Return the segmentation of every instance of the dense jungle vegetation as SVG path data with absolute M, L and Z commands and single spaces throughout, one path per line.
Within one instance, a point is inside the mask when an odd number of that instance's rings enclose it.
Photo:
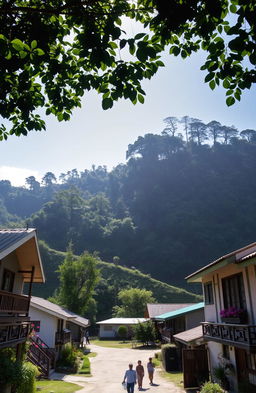
M 165 119 L 166 126 L 162 134 L 147 134 L 128 146 L 126 163 L 118 165 L 110 172 L 103 165 L 79 172 L 75 169 L 60 175 L 59 179 L 51 172 L 47 172 L 40 183 L 34 176 L 27 177 L 25 187 L 13 187 L 8 179 L 0 180 L 0 223 L 2 227 L 27 225 L 37 227 L 39 237 L 53 249 L 65 252 L 69 243 L 73 242 L 73 252 L 78 255 L 85 250 L 92 252 L 97 251 L 102 260 L 121 266 L 132 267 L 170 284 L 185 287 L 184 276 L 231 250 L 255 241 L 256 225 L 255 217 L 256 205 L 256 179 L 255 175 L 256 159 L 256 130 L 238 131 L 234 126 L 228 127 L 216 121 L 205 124 L 197 119 L 192 119 L 186 116 L 181 120 L 171 117 Z
M 86 310 L 86 315 L 91 321 L 108 319 L 112 314 L 113 307 L 118 305 L 118 293 L 123 289 L 132 287 L 137 288 L 141 288 L 152 291 L 154 298 L 161 303 L 194 303 L 201 301 L 201 297 L 180 288 L 175 287 L 150 277 L 150 275 L 146 275 L 135 269 L 128 268 L 112 263 L 106 263 L 97 257 L 97 267 L 100 273 L 100 280 L 97 282 L 93 296 L 95 303 Z M 46 298 L 53 296 L 59 286 L 59 275 L 57 271 L 66 256 L 66 253 L 50 249 L 44 242 L 40 241 L 39 244 L 41 256 L 43 261 L 46 278 L 46 284 L 33 284 L 33 292 L 34 296 L 38 296 Z

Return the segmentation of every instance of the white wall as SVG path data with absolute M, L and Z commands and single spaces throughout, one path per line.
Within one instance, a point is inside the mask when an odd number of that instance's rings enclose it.
M 101 323 L 100 327 L 99 336 L 101 338 L 114 338 L 118 336 L 118 328 L 121 326 L 127 326 L 129 333 L 129 329 L 133 327 L 135 325 L 127 325 L 123 324 L 113 325 L 102 325 Z M 108 330 L 106 330 L 104 329 L 107 328 Z M 112 329 L 110 330 L 109 330 L 110 328 Z
M 38 334 L 41 339 L 51 348 L 55 348 L 55 334 L 57 330 L 57 326 L 58 318 L 43 311 L 37 309 L 31 305 L 30 308 L 29 314 L 31 321 L 40 321 L 40 332 L 35 334 Z

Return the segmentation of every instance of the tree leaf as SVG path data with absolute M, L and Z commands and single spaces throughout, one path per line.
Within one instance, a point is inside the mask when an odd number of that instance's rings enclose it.
M 11 43 L 14 49 L 18 51 L 19 51 L 23 50 L 24 46 L 23 42 L 22 41 L 18 39 L 13 39 L 15 40 L 11 41 Z
M 233 96 L 229 96 L 226 100 L 227 107 L 228 106 L 232 106 L 235 102 L 235 98 Z
M 102 101 L 102 108 L 105 110 L 109 109 L 113 106 L 113 102 L 112 98 L 108 97 L 106 99 L 105 97 Z

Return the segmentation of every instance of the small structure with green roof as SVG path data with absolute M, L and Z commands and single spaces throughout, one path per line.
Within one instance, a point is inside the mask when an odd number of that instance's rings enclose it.
M 204 301 L 184 307 L 182 307 L 173 311 L 167 312 L 163 314 L 158 315 L 153 318 L 164 342 L 173 342 L 173 335 L 177 334 L 184 331 L 191 329 L 197 326 L 204 321 Z

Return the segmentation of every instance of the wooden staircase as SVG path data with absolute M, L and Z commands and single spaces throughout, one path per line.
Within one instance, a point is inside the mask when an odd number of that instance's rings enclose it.
M 27 354 L 27 359 L 38 367 L 43 377 L 48 378 L 50 373 L 50 370 L 55 368 L 56 355 L 54 350 L 50 348 L 49 347 L 39 336 L 32 336 L 29 338 L 30 344 Z

